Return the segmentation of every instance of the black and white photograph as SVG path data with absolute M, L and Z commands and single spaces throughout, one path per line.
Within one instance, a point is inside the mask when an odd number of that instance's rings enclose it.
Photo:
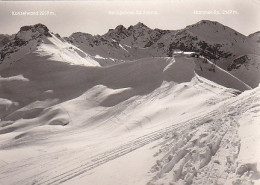
M 260 0 L 60 0 L 48 1 L 32 0 L 16 1 L 0 0 L 0 185 L 260 185 Z

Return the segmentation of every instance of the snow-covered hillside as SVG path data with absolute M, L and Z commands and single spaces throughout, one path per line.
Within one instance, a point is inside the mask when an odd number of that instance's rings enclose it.
M 35 25 L 22 27 L 19 32 L 15 35 L 13 39 L 5 44 L 1 49 L 0 47 L 1 62 L 0 69 L 8 68 L 16 62 L 23 58 L 27 55 L 35 55 L 36 52 L 39 56 L 40 54 L 39 58 L 44 56 L 49 58 L 48 60 L 58 61 L 62 62 L 66 62 L 70 64 L 84 65 L 89 66 L 100 66 L 98 62 L 94 61 L 90 56 L 75 46 L 68 43 L 61 38 L 56 37 L 53 33 L 50 32 L 48 28 L 44 25 L 40 24 Z M 35 58 L 37 61 L 37 57 Z
M 259 55 L 249 54 L 248 55 L 244 55 L 237 58 L 237 60 L 232 63 L 231 63 L 230 67 L 232 67 L 232 70 L 229 72 L 235 76 L 240 77 L 240 79 L 244 81 L 244 82 L 252 87 L 256 87 L 259 85 L 260 81 L 260 57 Z
M 259 58 L 256 41 L 218 23 L 210 21 L 202 21 L 178 31 L 166 31 L 149 28 L 142 23 L 126 28 L 121 25 L 102 36 L 95 36 L 78 32 L 73 34 L 68 38 L 61 38 L 58 34 L 54 34 L 45 26 L 41 24 L 23 27 L 0 48 L 1 59 L 0 70 L 0 185 L 54 184 L 127 185 L 157 185 L 161 184 L 182 185 L 242 185 L 260 183 L 259 137 L 260 99 Z M 216 66 L 210 56 L 216 56 L 217 53 L 220 57 Z M 226 64 L 227 70 L 223 69 Z
M 18 104 L 22 107 L 3 117 L 1 121 L 0 140 L 1 169 L 0 174 L 1 182 L 5 184 L 57 184 L 61 183 L 76 184 L 155 184 L 162 181 L 169 182 L 191 181 L 192 174 L 196 173 L 198 178 L 193 181 L 199 184 L 210 181 L 204 176 L 208 168 L 218 168 L 213 161 L 217 161 L 224 171 L 231 168 L 225 163 L 231 155 L 237 156 L 236 145 L 225 149 L 229 142 L 223 139 L 224 144 L 220 144 L 223 138 L 230 138 L 230 142 L 240 142 L 234 133 L 237 128 L 230 111 L 226 111 L 230 101 L 238 92 L 219 85 L 202 77 L 203 71 L 210 64 L 201 64 L 188 57 L 182 56 L 174 58 L 149 58 L 104 68 L 93 68 L 50 61 L 31 61 L 28 54 L 22 61 L 16 63 L 8 74 L 14 76 L 18 74 L 23 74 L 12 80 L 6 76 L 1 83 L 5 87 L 4 92 L 11 92 L 15 94 L 4 93 L 0 95 L 14 104 Z M 211 81 L 223 78 L 238 85 L 242 88 L 248 88 L 245 84 L 222 71 L 217 71 Z M 188 148 L 194 143 L 194 152 L 190 151 L 198 156 L 189 164 L 194 170 L 189 175 L 181 170 L 188 160 L 189 152 Z M 207 147 L 211 143 L 213 152 L 218 155 L 212 155 Z M 209 134 L 212 129 L 216 132 L 215 137 Z M 233 175 L 233 172 L 225 172 L 224 176 Z M 176 172 L 171 170 L 178 170 L 178 176 L 172 178 Z M 31 70 L 25 67 L 31 65 Z
M 2 106 L 3 110 L 0 115 L 3 116 L 7 115 L 11 112 L 33 102 L 35 99 L 39 100 L 53 98 L 55 104 L 62 101 L 76 97 L 83 93 L 87 89 L 92 86 L 107 83 L 112 85 L 123 78 L 123 80 L 128 73 L 134 84 L 137 75 L 142 74 L 148 75 L 153 74 L 153 68 L 149 72 L 149 66 L 147 67 L 148 64 L 156 66 L 162 70 L 163 66 L 165 67 L 164 72 L 164 77 L 156 80 L 156 74 L 150 77 L 146 76 L 147 80 L 151 80 L 151 84 L 155 81 L 171 80 L 174 76 L 176 80 L 182 82 L 182 75 L 188 73 L 186 81 L 190 81 L 194 76 L 196 74 L 220 85 L 242 91 L 252 88 L 227 72 L 216 66 L 215 72 L 211 71 L 212 65 L 209 60 L 205 63 L 203 58 L 199 58 L 195 59 L 191 57 L 181 56 L 173 58 L 163 57 L 141 59 L 136 61 L 123 64 L 114 67 L 102 69 L 79 67 L 83 65 L 70 66 L 68 62 L 59 62 L 67 56 L 63 51 L 63 55 L 58 55 L 52 51 L 53 43 L 49 47 L 46 43 L 36 49 L 36 51 L 26 55 L 21 59 L 7 68 L 0 70 L 1 74 L 0 83 L 1 83 L 2 91 L 0 91 L 0 97 L 5 99 L 5 103 L 11 101 L 12 105 L 4 103 Z M 189 68 L 183 68 L 182 63 L 190 63 L 191 67 Z M 129 96 L 141 92 L 132 91 L 126 92 L 126 94 L 130 93 Z M 113 79 L 103 82 L 102 78 L 108 78 L 113 76 Z M 125 84 L 122 88 L 132 86 L 134 85 Z M 80 60 L 75 60 L 74 65 L 80 62 Z M 118 101 L 125 100 L 124 98 L 120 97 Z M 176 66 L 172 72 L 172 65 Z M 38 98 L 39 94 L 43 94 L 41 98 Z M 139 86 L 145 86 L 140 82 Z M 181 67 L 177 70 L 175 70 L 176 67 Z M 137 66 L 140 65 L 139 68 L 131 66 Z M 21 78 L 16 78 L 16 76 L 21 76 Z M 51 39 L 55 39 L 54 35 Z M 59 47 L 60 51 L 63 47 Z M 140 62 L 144 60 L 148 62 Z M 52 56 L 48 53 L 53 53 Z

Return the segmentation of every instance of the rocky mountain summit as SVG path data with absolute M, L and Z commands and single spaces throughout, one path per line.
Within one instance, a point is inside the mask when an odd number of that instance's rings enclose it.
M 214 60 L 216 64 L 225 70 L 229 70 L 234 75 L 239 78 L 240 78 L 256 88 L 259 82 L 253 83 L 255 75 L 259 73 L 260 65 L 258 61 L 260 54 L 260 44 L 252 37 L 256 37 L 257 33 L 254 35 L 246 36 L 230 28 L 215 21 L 203 20 L 179 30 L 168 30 L 152 29 L 140 22 L 127 28 L 122 25 L 117 26 L 115 29 L 111 29 L 103 35 L 99 35 L 93 36 L 89 34 L 77 32 L 64 39 L 66 40 L 89 54 L 102 65 L 112 65 L 123 62 L 150 57 L 171 57 L 176 55 L 176 51 L 188 52 L 192 51 L 212 61 Z M 252 76 L 249 72 L 245 73 L 249 68 L 254 71 Z
M 4 59 L 9 56 L 13 53 L 18 52 L 23 48 L 29 46 L 32 50 L 32 46 L 35 45 L 36 42 L 41 42 L 40 38 L 41 39 L 45 37 L 52 37 L 52 36 L 49 32 L 49 30 L 45 25 L 41 24 L 35 24 L 37 25 L 25 26 L 21 27 L 18 33 L 13 35 L 11 38 L 11 36 L 3 38 L 4 39 L 0 42 L 4 44 L 3 45 L 1 49 L 0 47 L 0 61 L 4 62 L 3 61 Z

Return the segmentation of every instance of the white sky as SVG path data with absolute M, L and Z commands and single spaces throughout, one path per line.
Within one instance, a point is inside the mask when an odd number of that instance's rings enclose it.
M 14 2 L 0 1 L 0 33 L 10 34 L 18 32 L 21 26 L 39 23 L 45 24 L 50 30 L 63 36 L 69 36 L 71 33 L 79 31 L 94 34 L 105 34 L 110 28 L 114 28 L 118 25 L 121 24 L 127 27 L 138 22 L 142 22 L 151 28 L 156 28 L 173 30 L 183 28 L 188 25 L 193 24 L 203 19 L 217 21 L 234 29 L 246 35 L 260 30 L 260 0 L 185 0 L 157 1 L 153 0 L 133 1 L 117 1 L 112 0 L 108 1 L 72 1 L 24 2 Z M 43 16 L 16 16 L 12 15 L 12 11 L 26 11 L 30 12 L 41 11 L 55 12 L 55 15 Z M 214 11 L 232 10 L 238 12 L 227 15 L 216 15 L 194 14 L 194 10 L 201 11 L 209 10 Z M 137 11 L 144 11 L 148 14 L 141 15 L 139 14 L 123 15 L 111 15 L 110 12 L 117 13 L 135 12 Z M 151 14 L 155 12 L 157 14 Z

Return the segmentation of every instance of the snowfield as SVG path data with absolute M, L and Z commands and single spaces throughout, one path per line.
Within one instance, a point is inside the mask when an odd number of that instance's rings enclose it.
M 259 97 L 259 87 L 250 91 L 248 86 L 228 73 L 219 69 L 214 73 L 209 71 L 210 64 L 202 62 L 198 59 L 183 56 L 172 58 L 162 57 L 141 59 L 136 61 L 103 68 L 95 67 L 87 67 L 51 61 L 47 62 L 50 68 L 43 68 L 46 64 L 40 56 L 33 61 L 27 60 L 32 53 L 14 65 L 10 74 L 15 77 L 8 77 L 5 73 L 1 79 L 13 79 L 22 80 L 19 88 L 21 92 L 26 92 L 27 98 L 15 94 L 1 93 L 3 105 L 9 106 L 15 102 L 20 102 L 20 108 L 7 114 L 1 121 L 0 138 L 0 184 L 80 184 L 105 185 L 126 184 L 137 185 L 150 184 L 244 184 L 254 182 L 259 182 L 259 159 L 257 153 L 259 141 L 259 132 L 246 132 L 245 130 L 258 129 L 260 104 Z M 13 80 L 2 80 L 0 85 L 5 85 L 5 90 L 15 92 L 16 84 Z M 222 86 L 213 81 L 220 82 L 222 77 L 228 83 L 241 90 L 247 90 L 240 94 L 237 90 Z M 23 66 L 27 64 L 31 66 L 30 71 Z

